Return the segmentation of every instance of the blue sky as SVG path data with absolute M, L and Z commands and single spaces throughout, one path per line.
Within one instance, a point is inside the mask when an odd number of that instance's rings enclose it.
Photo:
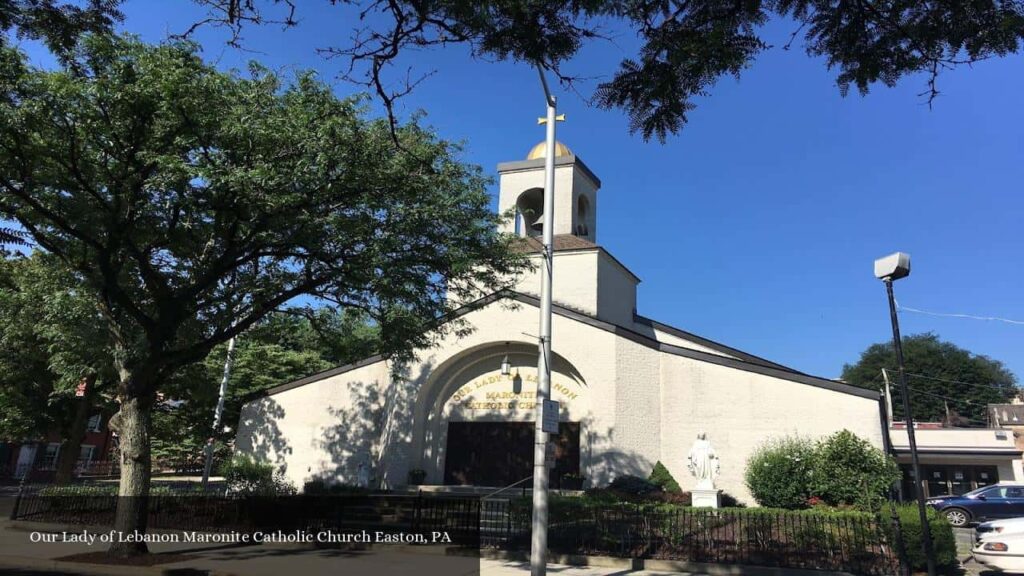
M 868 95 L 841 97 L 824 62 L 795 49 L 766 51 L 740 79 L 724 78 L 700 102 L 682 133 L 661 144 L 630 135 L 624 113 L 591 108 L 581 96 L 559 89 L 560 110 L 568 116 L 558 135 L 601 179 L 598 242 L 640 276 L 639 313 L 816 375 L 838 377 L 844 363 L 854 362 L 865 347 L 890 337 L 884 289 L 872 276 L 873 259 L 900 249 L 913 255 L 913 274 L 896 285 L 899 302 L 920 309 L 1024 320 L 1024 234 L 1024 135 L 1024 57 L 1019 55 L 944 74 L 939 81 L 942 94 L 930 110 L 918 94 L 925 89 L 924 78 L 907 78 L 895 90 L 879 86 Z M 442 137 L 466 141 L 465 159 L 493 173 L 497 162 L 522 159 L 543 134 L 535 119 L 545 112 L 535 71 L 523 65 L 472 61 L 463 49 L 416 53 L 402 62 L 424 72 L 436 70 L 403 104 L 406 113 L 421 108 Z M 252 58 L 282 70 L 314 68 L 343 95 L 360 89 L 335 79 L 343 63 L 322 59 L 315 48 L 346 44 L 353 24 L 350 12 L 323 2 L 301 2 L 298 27 L 284 32 L 275 25 L 245 31 L 245 53 L 224 45 L 225 32 L 207 29 L 198 33 L 207 57 L 223 67 L 239 67 Z M 964 348 L 999 359 L 1024 378 L 1024 325 L 901 314 L 904 334 L 932 331 Z M 126 3 L 124 28 L 152 42 L 181 31 L 202 14 L 186 0 L 158 3 L 136 0 Z M 636 40 L 624 31 L 612 41 L 588 47 L 568 69 L 585 76 L 611 73 L 621 57 L 632 55 Z M 782 45 L 793 27 L 778 21 L 765 30 L 769 39 Z M 580 88 L 588 96 L 593 82 Z

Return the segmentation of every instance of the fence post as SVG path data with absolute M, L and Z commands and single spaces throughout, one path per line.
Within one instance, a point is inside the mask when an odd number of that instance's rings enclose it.
M 421 489 L 417 491 L 417 495 L 414 506 L 413 531 L 414 533 L 418 533 L 420 531 L 420 527 L 422 498 L 422 491 Z
M 905 542 L 903 537 L 901 524 L 898 513 L 895 501 L 890 497 L 889 504 L 891 515 L 891 523 L 893 530 L 894 539 L 896 540 L 895 545 L 900 571 L 903 576 L 910 576 L 912 570 L 906 552 Z M 881 513 L 878 516 L 878 523 L 879 527 L 883 526 L 881 519 Z M 926 528 L 922 526 L 922 531 Z M 884 534 L 884 530 L 880 530 Z

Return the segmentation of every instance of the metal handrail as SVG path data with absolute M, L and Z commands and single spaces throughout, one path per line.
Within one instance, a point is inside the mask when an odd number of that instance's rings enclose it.
M 516 482 L 501 488 L 482 497 L 481 500 L 484 500 L 489 498 L 504 491 L 514 487 L 527 481 L 532 480 L 533 476 L 532 475 L 527 477 Z

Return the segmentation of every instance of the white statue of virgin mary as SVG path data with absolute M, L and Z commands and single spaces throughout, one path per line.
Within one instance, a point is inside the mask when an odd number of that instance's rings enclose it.
M 688 468 L 697 480 L 696 490 L 714 490 L 714 481 L 718 476 L 720 471 L 719 458 L 709 442 L 706 438 L 706 434 L 702 430 L 698 435 L 691 448 L 688 457 Z

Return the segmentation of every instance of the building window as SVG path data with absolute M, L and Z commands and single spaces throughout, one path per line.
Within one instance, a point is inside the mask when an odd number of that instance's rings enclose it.
M 913 471 L 911 465 L 900 465 L 903 473 L 902 496 L 904 500 L 911 500 L 916 498 L 916 489 L 920 484 L 924 486 L 925 497 L 933 497 L 951 495 L 959 495 L 998 482 L 998 474 L 996 466 L 958 465 L 921 465 L 922 477 L 922 482 L 914 482 Z
M 50 470 L 55 469 L 60 450 L 60 443 L 49 443 L 46 447 L 41 465 L 41 469 L 46 470 Z
M 95 446 L 91 445 L 82 445 L 80 448 L 79 458 L 76 464 L 76 468 L 79 473 L 88 468 L 93 458 L 95 451 Z
M 100 432 L 101 428 L 102 419 L 101 414 L 95 414 L 89 418 L 87 425 L 87 431 L 94 432 Z

